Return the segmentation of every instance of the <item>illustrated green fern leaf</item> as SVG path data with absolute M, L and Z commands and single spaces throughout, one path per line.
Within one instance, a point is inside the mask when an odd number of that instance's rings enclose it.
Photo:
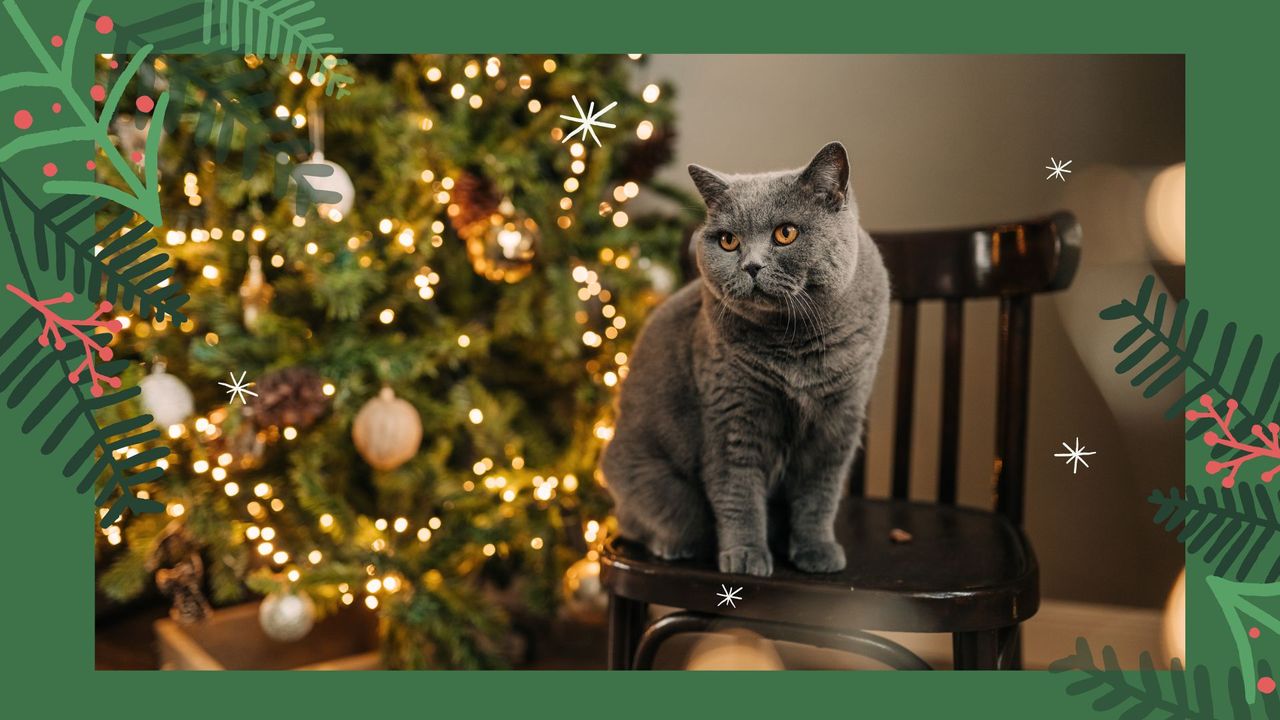
M 125 511 L 154 512 L 163 509 L 159 503 L 136 496 L 133 486 L 158 480 L 163 471 L 153 463 L 169 454 L 169 448 L 161 446 L 130 453 L 130 448 L 160 438 L 158 429 L 143 430 L 152 420 L 151 415 L 139 415 L 104 426 L 99 423 L 97 412 L 134 397 L 141 391 L 136 387 L 95 398 L 86 394 L 81 386 L 65 379 L 83 355 L 83 349 L 77 342 L 60 351 L 42 347 L 35 342 L 38 313 L 31 310 L 18 318 L 0 337 L 0 359 L 8 359 L 0 368 L 0 395 L 11 410 L 26 409 L 20 429 L 26 435 L 40 430 L 45 437 L 38 450 L 46 456 L 61 451 L 69 455 L 61 471 L 64 477 L 78 479 L 77 492 L 86 493 L 101 479 L 105 483 L 95 499 L 96 506 L 108 508 L 101 521 L 103 527 L 110 525 Z M 119 360 L 99 365 L 99 371 L 105 375 L 117 375 L 128 365 L 128 361 Z M 90 430 L 89 436 L 77 447 L 71 447 L 72 428 L 86 424 Z M 104 343 L 110 336 L 101 336 Z
M 1259 691 L 1257 684 L 1260 677 L 1271 677 L 1270 667 L 1266 661 L 1254 662 L 1254 644 L 1251 636 L 1246 633 L 1246 626 L 1260 627 L 1270 634 L 1280 632 L 1280 618 L 1258 603 L 1264 602 L 1269 606 L 1274 606 L 1274 602 L 1280 595 L 1280 587 L 1273 583 L 1238 583 L 1219 577 L 1209 576 L 1205 581 L 1222 611 L 1237 652 L 1243 677 L 1240 683 L 1244 698 L 1248 703 L 1257 703 Z M 1273 694 L 1266 694 L 1265 698 L 1274 704 L 1280 702 Z
M 1170 672 L 1161 673 L 1156 670 L 1150 654 L 1144 651 L 1139 658 L 1139 670 L 1136 675 L 1121 670 L 1114 648 L 1103 646 L 1101 667 L 1097 664 L 1087 639 L 1077 638 L 1075 654 L 1051 663 L 1049 670 L 1053 673 L 1079 672 L 1084 676 L 1069 684 L 1065 691 L 1071 696 L 1096 695 L 1091 707 L 1099 713 L 1118 711 L 1120 720 L 1140 720 L 1151 716 L 1181 720 L 1217 720 L 1220 716 L 1215 713 L 1214 687 L 1209 669 L 1198 665 L 1189 674 L 1177 658 L 1172 659 Z M 1263 717 L 1272 720 L 1280 719 L 1280 699 L 1273 695 L 1264 696 L 1259 702 L 1251 705 L 1241 668 L 1231 667 L 1226 674 L 1226 695 L 1230 704 L 1230 717 L 1236 720 Z M 1271 668 L 1264 661 L 1258 666 L 1261 673 L 1268 676 Z
M 1130 382 L 1135 387 L 1144 386 L 1143 395 L 1150 398 L 1184 375 L 1192 380 L 1191 386 L 1165 413 L 1170 420 L 1203 395 L 1210 394 L 1220 399 L 1233 398 L 1239 403 L 1234 430 L 1240 438 L 1248 436 L 1254 424 L 1264 425 L 1280 416 L 1280 352 L 1264 362 L 1262 336 L 1253 335 L 1236 363 L 1232 362 L 1238 331 L 1236 323 L 1227 323 L 1220 333 L 1211 365 L 1206 367 L 1200 360 L 1209 319 L 1208 311 L 1202 309 L 1192 312 L 1186 298 L 1173 303 L 1165 292 L 1154 292 L 1155 278 L 1147 275 L 1134 300 L 1124 300 L 1101 311 L 1100 317 L 1106 320 L 1129 321 L 1134 326 L 1115 343 L 1114 350 L 1123 356 L 1114 370 L 1121 375 L 1133 372 Z M 1213 426 L 1213 421 L 1206 419 L 1192 423 L 1187 430 L 1187 440 L 1198 438 Z M 1256 396 L 1249 398 L 1250 388 L 1264 365 L 1268 368 L 1261 377 L 1261 387 Z M 1225 446 L 1216 446 L 1212 452 L 1215 457 L 1231 451 Z
M 344 87 L 354 79 L 344 71 L 346 61 L 338 58 L 329 61 L 327 57 L 342 51 L 331 44 L 334 35 L 322 31 L 326 19 L 309 14 L 315 7 L 314 0 L 204 0 L 204 40 L 206 44 L 213 43 L 215 31 L 218 43 L 226 48 L 265 58 L 277 58 L 287 61 L 292 58 L 293 67 L 309 76 L 322 73 L 326 79 L 326 94 L 341 97 L 349 92 Z
M 1225 577 L 1229 574 L 1239 581 L 1249 577 L 1263 555 L 1278 555 L 1272 542 L 1280 532 L 1280 492 L 1267 485 L 1240 481 L 1231 489 L 1186 487 L 1184 497 L 1177 487 L 1171 488 L 1167 494 L 1155 489 L 1147 500 L 1158 507 L 1153 520 L 1171 532 L 1181 527 L 1176 539 L 1184 544 L 1187 554 L 1201 556 L 1207 563 L 1218 562 L 1212 574 Z M 1265 575 L 1265 583 L 1280 579 L 1280 557 L 1276 557 Z
M 168 262 L 168 254 L 154 251 L 158 245 L 155 239 L 145 237 L 152 227 L 148 221 L 125 231 L 117 238 L 110 237 L 124 229 L 134 216 L 133 211 L 123 211 L 98 230 L 81 239 L 75 236 L 76 229 L 109 206 L 107 200 L 68 195 L 41 206 L 25 193 L 11 176 L 0 169 L 0 199 L 7 219 L 13 219 L 11 199 L 23 205 L 31 213 L 32 238 L 37 266 L 43 271 L 53 270 L 59 280 L 70 279 L 73 291 L 95 300 L 106 299 L 122 310 L 134 309 L 144 318 L 169 319 L 179 324 L 187 319 L 181 308 L 189 297 L 182 292 L 182 285 L 173 280 L 174 269 Z

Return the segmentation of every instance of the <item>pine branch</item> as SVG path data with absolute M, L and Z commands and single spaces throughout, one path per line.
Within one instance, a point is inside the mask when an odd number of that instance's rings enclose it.
M 6 205 L 5 214 L 9 215 L 8 201 L 10 193 L 31 212 L 36 262 L 41 271 L 50 270 L 50 240 L 53 240 L 53 268 L 59 280 L 64 280 L 71 269 L 73 292 L 87 294 L 92 300 L 109 300 L 121 310 L 136 310 L 141 317 L 182 323 L 188 318 L 180 309 L 188 299 L 181 284 L 172 279 L 174 271 L 165 252 L 150 253 L 159 245 L 154 238 L 143 239 L 153 226 L 145 222 L 113 240 L 111 236 L 133 219 L 132 211 L 123 212 L 84 240 L 78 240 L 70 233 L 106 207 L 107 201 L 61 197 L 42 207 L 23 191 L 15 179 L 0 168 L 0 193 Z
M 44 190 L 52 194 L 67 193 L 99 197 L 116 202 L 141 215 L 154 225 L 163 225 L 163 220 L 159 201 L 157 163 L 159 135 L 154 138 L 155 147 L 149 137 L 144 169 L 145 183 L 139 179 L 130 165 L 111 141 L 108 131 L 112 116 L 125 87 L 151 50 L 151 46 L 144 46 L 132 57 L 98 117 L 75 89 L 73 82 L 75 41 L 84 22 L 90 0 L 80 0 L 74 12 L 63 50 L 63 64 L 56 63 L 37 36 L 14 0 L 4 0 L 3 5 L 29 48 L 43 69 L 41 84 L 58 90 L 80 124 L 49 133 L 38 133 L 19 138 L 0 148 L 0 160 L 23 150 L 74 140 L 93 140 L 128 187 L 129 193 L 102 183 L 85 181 L 49 180 L 44 183 Z M 168 96 L 165 92 L 156 99 L 155 114 L 162 118 L 168 106 Z
M 1153 667 L 1149 653 L 1144 652 L 1140 657 L 1140 683 L 1131 684 L 1119 666 L 1114 649 L 1105 645 L 1102 651 L 1103 667 L 1097 665 L 1087 639 L 1077 638 L 1076 653 L 1051 663 L 1049 670 L 1054 673 L 1073 672 L 1084 673 L 1085 677 L 1074 682 L 1065 689 L 1068 694 L 1074 696 L 1100 691 L 1105 691 L 1091 703 L 1094 711 L 1105 712 L 1132 702 L 1121 716 L 1126 720 L 1144 718 L 1155 712 L 1163 712 L 1165 717 L 1188 720 L 1215 720 L 1212 692 L 1208 670 L 1200 665 L 1192 671 L 1194 694 L 1187 691 L 1185 674 L 1179 662 L 1175 657 L 1170 675 L 1172 699 L 1166 691 Z
M 81 346 L 45 352 L 37 359 L 38 344 L 22 341 L 41 314 L 33 305 L 33 310 L 23 314 L 0 337 L 0 358 L 12 353 L 13 357 L 0 373 L 0 393 L 13 386 L 8 395 L 9 408 L 21 407 L 32 392 L 42 386 L 49 388 L 38 402 L 33 402 L 21 427 L 24 434 L 29 434 L 60 410 L 62 416 L 49 429 L 39 452 L 47 456 L 65 446 L 76 424 L 89 429 L 89 438 L 72 452 L 62 471 L 64 478 L 80 477 L 76 492 L 85 493 L 104 477 L 105 483 L 93 502 L 99 507 L 111 506 L 101 520 L 102 528 L 111 525 L 128 509 L 136 513 L 157 512 L 164 506 L 154 500 L 137 497 L 133 489 L 135 485 L 158 480 L 163 473 L 160 467 L 141 468 L 168 455 L 170 450 L 164 446 L 140 450 L 134 447 L 160 438 L 158 429 L 132 434 L 152 421 L 151 415 L 141 415 L 102 427 L 95 413 L 139 395 L 141 389 L 133 387 L 108 395 L 99 392 L 87 398 L 79 384 L 53 381 L 48 376 L 56 363 L 65 377 L 74 378 L 79 372 L 70 366 L 80 351 L 93 347 L 105 348 L 110 336 L 89 336 Z M 0 206 L 24 282 L 26 296 L 31 297 L 36 291 L 25 258 L 7 193 L 0 191 Z M 127 365 L 127 361 L 110 361 L 94 370 L 99 377 L 117 377 Z M 96 452 L 97 460 L 90 465 L 89 460 Z M 111 357 L 104 353 L 99 355 L 104 360 Z
M 1154 355 L 1158 355 L 1130 379 L 1134 388 L 1146 384 L 1143 395 L 1149 399 L 1187 372 L 1196 379 L 1194 385 L 1167 410 L 1166 415 L 1170 419 L 1203 395 L 1209 394 L 1222 398 L 1235 398 L 1238 402 L 1239 421 L 1235 427 L 1237 435 L 1246 435 L 1254 424 L 1265 426 L 1280 413 L 1280 352 L 1274 356 L 1252 409 L 1243 403 L 1261 359 L 1262 337 L 1256 334 L 1250 341 L 1231 380 L 1227 367 L 1232 355 L 1237 332 L 1236 323 L 1228 323 L 1221 332 L 1212 366 L 1208 369 L 1197 361 L 1208 322 L 1208 312 L 1202 309 L 1194 313 L 1188 326 L 1189 302 L 1184 299 L 1176 303 L 1166 325 L 1169 297 L 1163 292 L 1153 295 L 1155 277 L 1147 275 L 1134 300 L 1124 300 L 1101 311 L 1100 317 L 1106 320 L 1130 320 L 1134 325 L 1114 346 L 1115 352 L 1125 354 L 1115 368 L 1118 374 L 1127 374 Z M 1201 419 L 1191 425 L 1187 432 L 1187 440 L 1198 438 L 1214 425 L 1212 419 Z M 1216 446 L 1212 452 L 1216 458 L 1231 450 L 1226 446 Z M 1180 339 L 1185 329 L 1185 343 Z
M 1277 509 L 1280 504 L 1280 493 L 1263 484 L 1254 485 L 1241 481 L 1235 490 L 1187 487 L 1185 499 L 1176 487 L 1170 489 L 1167 496 L 1159 490 L 1153 490 L 1147 501 L 1158 506 L 1153 520 L 1170 532 L 1181 527 L 1177 540 L 1184 544 L 1187 554 L 1202 555 L 1206 562 L 1219 561 L 1213 573 L 1223 577 L 1235 566 L 1234 579 L 1243 580 L 1247 578 L 1280 530 Z M 1280 557 L 1265 575 L 1267 583 L 1280 579 Z
M 211 44 L 216 27 L 218 43 L 228 48 L 263 58 L 278 58 L 288 62 L 292 56 L 292 66 L 309 77 L 324 71 L 326 95 L 340 98 L 349 93 L 346 86 L 355 79 L 341 69 L 347 64 L 345 60 L 328 57 L 341 52 L 341 48 L 330 45 L 334 35 L 321 31 L 326 19 L 306 16 L 316 5 L 312 0 L 276 0 L 270 5 L 267 0 L 205 0 L 204 19 L 204 43 Z

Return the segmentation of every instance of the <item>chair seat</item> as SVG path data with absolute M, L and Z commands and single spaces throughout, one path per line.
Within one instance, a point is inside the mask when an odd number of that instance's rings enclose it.
M 804 574 L 775 552 L 775 573 L 769 578 L 719 573 L 714 560 L 665 561 L 649 554 L 642 546 L 623 539 L 610 540 L 602 554 L 602 580 L 612 593 L 634 600 L 729 616 L 791 623 L 841 630 L 925 632 L 968 632 L 1009 626 L 1029 619 L 1039 607 L 1038 565 L 1024 533 L 1004 517 L 984 510 L 890 500 L 847 498 L 837 522 L 837 535 L 849 560 L 843 572 L 824 575 Z M 721 594 L 723 586 L 740 589 L 730 608 Z M 895 542 L 890 535 L 897 528 L 912 535 L 908 542 Z

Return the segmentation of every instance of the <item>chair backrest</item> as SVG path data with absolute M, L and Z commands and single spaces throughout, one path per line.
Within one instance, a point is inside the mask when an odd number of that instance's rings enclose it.
M 955 504 L 959 445 L 962 352 L 964 336 L 963 302 L 978 298 L 998 298 L 997 411 L 993 473 L 994 509 L 1020 525 L 1023 515 L 1032 295 L 1064 289 L 1071 283 L 1079 261 L 1081 230 L 1073 215 L 1063 211 L 1043 218 L 988 226 L 915 232 L 872 233 L 888 268 L 894 300 L 900 304 L 894 403 L 894 426 L 891 497 L 906 500 L 909 492 L 919 307 L 922 302 L 939 301 L 944 305 L 943 355 L 937 502 Z M 851 474 L 850 491 L 859 496 L 865 493 L 866 441 Z

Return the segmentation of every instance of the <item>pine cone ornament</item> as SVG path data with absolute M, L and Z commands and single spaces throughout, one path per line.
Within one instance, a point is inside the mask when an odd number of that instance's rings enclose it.
M 484 234 L 488 230 L 493 215 L 498 212 L 500 200 L 491 183 L 483 177 L 463 171 L 459 173 L 451 193 L 452 205 L 458 209 L 450 208 L 448 214 L 451 225 L 459 236 L 466 239 Z
M 668 128 L 662 127 L 655 130 L 653 135 L 643 142 L 624 147 L 619 164 L 621 176 L 638 182 L 643 182 L 652 178 L 658 169 L 670 162 L 674 154 L 675 131 Z
M 255 385 L 258 395 L 250 404 L 255 422 L 259 428 L 276 427 L 292 427 L 301 430 L 310 426 L 326 412 L 330 401 L 323 391 L 323 380 L 317 372 L 307 367 L 295 366 L 271 372 L 262 376 Z

